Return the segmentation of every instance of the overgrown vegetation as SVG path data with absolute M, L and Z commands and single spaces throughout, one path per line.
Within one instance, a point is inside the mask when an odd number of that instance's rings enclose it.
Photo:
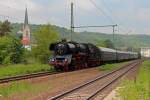
M 123 81 L 122 87 L 124 87 L 119 90 L 120 96 L 122 100 L 150 100 L 150 60 L 148 60 L 143 63 L 138 76 L 137 77 L 136 82 L 135 80 L 131 81 L 132 80 L 126 80 L 124 83 Z
M 4 99 L 8 100 L 6 98 L 14 94 L 21 93 L 19 94 L 23 93 L 27 93 L 25 92 L 29 93 L 30 92 L 32 94 L 37 94 L 41 92 L 42 91 L 44 91 L 51 88 L 51 86 L 49 85 L 45 86 L 45 84 L 33 84 L 29 82 L 23 81 L 19 81 L 21 82 L 13 82 L 9 84 L 11 85 L 4 86 L 0 86 L 0 99 L 2 100 L 6 100 Z M 25 99 L 23 100 L 29 100 L 29 98 L 30 97 L 26 96 L 21 98 Z
M 38 30 L 34 33 L 34 37 L 33 35 L 35 41 L 33 42 L 35 43 L 33 47 L 32 46 L 32 51 L 25 50 L 22 45 L 21 43 L 21 39 L 16 37 L 14 34 L 13 36 L 11 32 L 12 28 L 10 22 L 6 21 L 5 21 L 1 23 L 0 24 L 0 63 L 3 67 L 0 68 L 0 78 L 12 76 L 27 74 L 32 73 L 44 71 L 54 71 L 53 68 L 48 65 L 47 60 L 48 62 L 48 57 L 51 55 L 49 49 L 50 42 L 51 43 L 57 41 L 59 37 L 57 32 L 55 31 L 54 27 L 50 25 L 46 25 L 40 26 Z
M 35 58 L 39 59 L 37 60 L 40 61 L 42 63 L 47 63 L 48 59 L 50 55 L 49 46 L 51 43 L 56 42 L 59 38 L 58 34 L 54 28 L 50 25 L 45 25 L 41 27 L 34 33 L 35 40 L 36 42 L 36 46 L 34 47 L 33 48 L 32 52 Z
M 46 71 L 53 72 L 54 71 L 53 67 L 51 67 L 47 64 L 40 64 L 36 63 L 38 64 L 30 64 L 26 65 L 22 64 L 15 65 L 11 65 L 3 67 L 0 68 L 0 78 L 2 78 L 12 76 L 21 75 L 34 73 L 39 72 Z
M 0 95 L 5 97 L 13 93 L 19 92 L 23 92 L 28 90 L 32 87 L 29 83 L 25 82 L 14 82 L 9 85 L 10 86 L 4 87 L 0 87 Z
M 7 20 L 5 21 L 0 23 L 0 37 L 8 35 L 12 30 L 12 28 L 11 23 Z
M 12 28 L 10 22 L 8 22 L 7 20 L 5 21 L 4 22 L 0 24 L 0 64 L 13 64 L 20 63 L 22 60 L 24 50 L 23 50 L 20 40 L 19 40 L 12 36 L 10 34 Z

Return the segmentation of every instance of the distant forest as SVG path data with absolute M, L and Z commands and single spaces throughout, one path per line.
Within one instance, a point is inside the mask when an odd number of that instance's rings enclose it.
M 150 47 L 150 35 L 124 35 L 116 34 L 115 36 L 115 40 L 114 42 L 116 47 L 119 48 L 137 48 L 135 49 L 142 47 Z M 113 41 L 113 36 L 112 34 L 108 34 L 95 32 L 81 32 L 79 33 L 74 33 L 73 36 L 73 40 L 75 41 L 82 42 L 86 42 L 93 43 L 99 46 L 101 46 L 103 41 L 108 40 Z M 66 38 L 69 39 L 70 35 L 70 31 L 68 29 L 61 27 L 53 25 L 52 25 L 58 32 L 62 38 Z M 23 24 L 14 23 L 12 24 L 13 28 L 13 34 L 15 34 L 21 29 L 22 25 Z M 43 25 L 30 25 L 31 27 L 31 32 L 33 33 L 41 26 Z

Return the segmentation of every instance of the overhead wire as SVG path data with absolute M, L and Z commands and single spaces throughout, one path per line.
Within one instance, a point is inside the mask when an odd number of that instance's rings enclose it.
M 114 18 L 116 18 L 117 17 L 117 19 L 119 19 L 117 16 L 113 17 L 114 15 L 110 16 L 92 0 L 89 0 L 95 6 L 95 8 L 97 8 L 98 11 L 101 12 L 103 15 L 106 16 L 112 23 L 116 23 L 116 21 L 114 21 Z M 132 31 L 131 29 L 129 29 L 125 25 L 122 24 L 122 22 L 120 22 L 119 20 L 117 22 L 119 21 L 119 23 L 117 23 L 118 24 L 118 29 L 124 33 L 127 33 L 123 31 L 130 30 L 127 32 Z M 109 7 L 105 7 L 107 9 L 107 11 L 111 12 L 112 15 L 112 10 L 109 9 Z M 104 6 L 106 6 L 105 2 L 102 2 Z M 113 18 L 112 17 L 113 17 Z
M 109 19 L 110 22 L 114 24 L 115 22 L 113 19 L 115 18 L 111 18 L 114 16 L 109 16 L 103 9 L 96 4 L 94 0 L 89 0 L 95 8 L 96 8 L 99 15 L 103 14 L 107 19 Z M 0 16 L 4 18 L 5 19 L 12 19 L 18 21 L 18 20 L 23 21 L 17 18 L 5 15 L 1 14 L 0 15 Z M 123 24 L 119 22 L 119 26 L 118 26 L 121 31 L 125 30 L 122 28 L 124 27 L 125 29 L 129 29 L 123 25 Z M 110 12 L 111 12 L 112 15 L 112 10 L 110 10 L 108 6 L 105 5 L 107 4 L 102 0 L 102 3 L 107 7 L 104 7 Z M 10 9 L 14 9 L 16 8 L 11 8 L 13 7 L 5 6 Z M 1 3 L 0 5 L 2 5 Z M 115 17 L 117 17 L 116 15 Z M 3 4 L 3 6 L 4 6 L 4 5 Z M 119 20 L 118 19 L 118 21 L 119 21 Z M 118 24 L 118 23 L 117 22 L 117 24 Z M 122 26 L 122 27 L 121 28 L 121 26 Z
M 98 13 L 102 14 L 107 18 L 108 18 L 110 22 L 114 24 L 116 22 L 111 18 L 113 17 L 111 17 L 102 9 L 92 0 L 89 0 L 97 10 L 98 12 Z
M 87 14 L 89 14 L 90 12 L 91 15 L 96 14 L 97 14 L 97 13 L 94 12 L 90 10 L 84 9 L 76 3 L 79 3 L 77 1 L 73 3 L 76 4 L 76 9 L 75 7 L 76 10 L 80 9 L 80 12 L 84 13 L 83 12 Z M 77 26 L 81 26 L 80 24 L 75 25 L 76 27 L 76 29 L 81 30 L 85 28 L 83 27 L 84 28 L 77 28 Z M 99 14 L 97 15 L 101 17 L 102 16 L 99 11 L 98 13 Z M 93 25 L 93 27 L 93 28 L 98 26 L 100 26 L 100 25 Z M 85 27 L 86 29 L 89 28 L 88 29 L 92 28 L 92 27 Z M 100 28 L 104 28 L 105 26 L 104 27 L 98 27 Z M 82 26 L 86 26 L 87 25 L 82 25 Z M 104 33 L 106 32 L 102 32 L 100 33 Z M 81 12 L 81 10 L 82 10 L 82 11 Z M 102 26 L 104 25 L 101 25 Z
M 84 12 L 84 14 L 88 14 L 92 15 L 96 13 L 90 10 L 85 9 L 81 9 L 83 8 L 81 7 L 77 4 L 74 6 L 76 6 L 75 10 L 76 8 L 75 13 L 76 11 L 77 10 L 81 10 L 79 11 L 83 14 Z M 97 15 L 101 17 L 100 13 L 97 14 L 96 12 Z M 73 3 L 78 3 L 76 2 L 75 2 Z M 79 13 L 80 12 L 78 12 L 78 13 Z
M 118 26 L 120 30 L 120 31 L 124 32 L 125 29 L 125 31 L 128 30 L 128 32 L 132 30 L 127 28 L 129 27 L 127 27 L 119 20 L 116 21 L 120 23 L 117 24 L 120 26 Z M 121 19 L 117 16 L 113 17 L 114 16 L 112 12 L 113 12 L 106 4 L 104 0 L 101 0 L 101 2 L 107 10 L 109 12 L 112 14 L 113 19 Z
M 24 21 L 22 19 L 14 17 L 8 15 L 2 14 L 0 14 L 0 18 L 1 17 L 7 20 L 7 19 L 11 19 L 17 21 Z M 1 4 L 0 5 L 6 7 L 8 9 L 12 9 L 19 10 L 13 7 L 8 6 Z
M 7 20 L 8 19 L 10 19 L 18 21 L 18 20 L 22 21 L 22 20 L 17 18 L 6 15 L 0 14 L 0 17 L 2 17 Z

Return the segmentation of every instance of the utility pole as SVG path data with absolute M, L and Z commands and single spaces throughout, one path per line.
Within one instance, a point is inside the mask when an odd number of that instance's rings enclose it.
M 113 45 L 115 42 L 115 37 L 114 39 L 115 33 L 115 27 L 119 25 L 116 24 L 114 25 L 109 25 L 97 26 L 80 26 L 74 27 L 74 24 L 72 28 L 74 30 L 76 28 L 93 28 L 96 27 L 94 28 L 103 27 L 113 27 Z
M 114 48 L 116 52 L 116 62 L 118 58 L 117 55 L 117 48 L 115 46 L 115 27 L 118 25 L 112 25 L 113 29 L 113 42 Z
M 70 38 L 72 42 L 72 37 L 74 36 L 72 36 L 74 32 L 74 5 L 72 1 L 71 4 L 71 34 Z
M 113 45 L 114 43 L 115 44 L 115 27 L 118 25 L 112 25 L 113 29 Z M 115 49 L 115 45 L 114 46 L 114 50 Z
M 130 46 L 127 45 L 128 41 L 127 43 L 128 39 L 127 39 L 129 35 L 130 32 L 131 34 L 132 30 L 131 30 L 125 34 L 126 36 L 125 41 L 126 51 L 128 51 L 128 47 Z
M 84 26 L 72 27 L 75 28 L 89 28 L 92 27 L 90 28 L 97 27 L 112 27 L 113 29 L 113 43 L 115 43 L 115 27 L 119 26 L 116 24 L 114 25 L 109 25 L 97 26 Z

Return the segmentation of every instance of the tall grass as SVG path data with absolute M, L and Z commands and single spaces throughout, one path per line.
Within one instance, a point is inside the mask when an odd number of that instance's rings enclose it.
M 0 86 L 0 95 L 4 96 L 8 96 L 10 94 L 18 92 L 23 92 L 28 90 L 32 87 L 29 83 L 25 82 L 19 82 L 21 83 L 16 82 L 12 82 L 9 86 L 5 87 L 7 86 Z
M 145 61 L 142 65 L 141 70 L 140 68 L 140 72 L 137 78 L 136 83 L 135 81 L 127 80 L 123 82 L 122 86 L 123 88 L 119 90 L 119 93 L 122 99 L 123 100 L 150 100 L 150 60 Z
M 35 94 L 37 94 L 43 91 L 47 91 L 45 90 L 53 88 L 50 86 L 52 85 L 46 85 L 45 87 L 45 83 L 35 84 L 30 83 L 30 82 L 25 81 L 22 81 L 18 82 L 12 82 L 8 85 L 4 86 L 6 85 L 2 86 L 4 85 L 1 86 L 0 84 L 0 96 L 0 100 L 4 100 L 5 99 L 1 99 L 2 98 L 6 98 L 13 95 L 14 94 L 21 94 L 30 93 L 34 95 Z M 29 100 L 27 99 L 23 98 L 25 99 L 22 100 Z M 31 97 L 27 97 L 25 98 L 30 98 Z
M 0 67 L 0 78 L 8 77 L 13 76 L 21 75 L 33 73 L 38 72 L 46 71 L 50 71 L 50 72 L 54 71 L 53 67 L 48 66 L 50 65 L 44 64 L 30 64 L 26 65 L 22 64 L 18 64 L 16 65 L 9 65 L 4 67 Z

